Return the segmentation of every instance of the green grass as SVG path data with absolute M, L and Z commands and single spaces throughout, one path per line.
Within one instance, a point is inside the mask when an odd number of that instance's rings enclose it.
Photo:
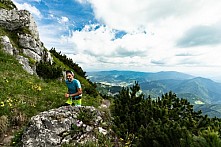
M 16 109 L 16 113 L 21 113 L 25 116 L 30 117 L 42 111 L 57 107 L 65 102 L 64 93 L 66 92 L 66 88 L 65 84 L 55 80 L 48 80 L 47 82 L 35 76 L 29 74 L 23 70 L 21 65 L 17 62 L 15 58 L 0 51 L 0 93 L 1 91 L 0 100 L 1 105 L 0 110 L 0 115 L 6 115 L 9 117 L 14 115 L 13 113 Z

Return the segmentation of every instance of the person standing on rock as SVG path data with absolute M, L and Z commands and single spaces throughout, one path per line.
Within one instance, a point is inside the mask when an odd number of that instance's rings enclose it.
M 68 88 L 68 91 L 69 92 L 65 93 L 65 97 L 69 100 L 67 100 L 65 105 L 68 105 L 81 106 L 81 105 L 82 89 L 79 80 L 75 79 L 74 77 L 74 73 L 72 71 L 68 70 L 67 72 L 66 70 L 66 79 L 67 77 L 66 81 L 65 81 Z

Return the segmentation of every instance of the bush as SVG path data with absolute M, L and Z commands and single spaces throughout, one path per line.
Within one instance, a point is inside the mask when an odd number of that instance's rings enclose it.
M 140 89 L 138 83 L 134 83 L 136 84 L 129 88 L 123 88 L 115 98 L 114 104 L 113 114 L 115 126 L 114 129 L 120 137 L 126 140 L 124 144 L 129 143 L 129 145 L 142 146 L 172 147 L 183 146 L 196 146 L 196 144 L 200 145 L 213 146 L 220 146 L 221 142 L 220 135 L 220 129 L 221 120 L 217 118 L 212 118 L 212 119 L 202 115 L 201 111 L 197 112 L 193 111 L 193 106 L 185 99 L 179 99 L 175 94 L 171 92 L 167 93 L 160 98 L 154 100 L 150 98 L 150 95 L 146 100 L 142 94 L 138 94 Z
M 36 71 L 38 75 L 39 76 L 45 79 L 56 79 L 62 76 L 62 68 L 57 66 L 56 65 L 55 63 L 51 64 L 49 63 L 51 62 L 44 62 L 40 61 L 38 64 L 37 62 Z
M 87 87 L 83 90 L 85 90 L 86 94 L 92 95 L 93 97 L 97 97 L 98 96 L 98 92 L 96 90 L 93 86 L 89 86 L 91 87 Z

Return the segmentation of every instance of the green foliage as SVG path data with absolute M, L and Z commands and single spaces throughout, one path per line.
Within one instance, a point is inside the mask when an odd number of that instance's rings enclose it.
M 1 8 L 9 10 L 16 8 L 16 7 L 12 1 L 10 0 L 0 0 L 0 8 Z
M 11 142 L 11 146 L 16 146 L 17 147 L 22 146 L 22 142 L 21 142 L 24 129 L 20 129 L 20 130 L 16 132 Z
M 96 120 L 95 115 L 96 117 L 96 112 L 94 111 L 89 110 L 91 109 L 80 109 L 80 112 L 78 114 L 77 119 L 81 120 L 84 124 L 91 124 L 91 121 L 92 123 L 95 118 Z
M 200 111 L 197 112 L 193 111 L 193 106 L 185 99 L 181 99 L 177 98 L 176 94 L 170 92 L 165 94 L 160 98 L 153 100 L 149 97 L 145 100 L 143 94 L 138 94 L 140 90 L 138 83 L 135 83 L 132 87 L 128 88 L 123 88 L 115 98 L 115 104 L 113 110 L 114 123 L 115 125 L 114 129 L 120 137 L 127 141 L 129 145 L 142 146 L 161 146 L 166 147 L 189 146 L 194 146 L 198 143 L 199 146 L 205 142 L 210 146 L 215 146 L 220 145 L 220 137 L 219 139 L 221 121 L 217 118 L 210 119 L 206 116 L 203 116 Z M 128 135 L 131 136 L 128 140 Z M 197 142 L 201 141 L 200 143 Z
M 56 79 L 62 76 L 62 68 L 57 66 L 56 65 L 55 63 L 51 64 L 50 62 L 45 62 L 39 61 L 41 62 L 37 63 L 36 70 L 37 74 L 41 77 L 45 79 Z
M 94 97 L 97 97 L 98 95 L 98 93 L 94 87 L 86 87 L 84 90 L 86 93 Z

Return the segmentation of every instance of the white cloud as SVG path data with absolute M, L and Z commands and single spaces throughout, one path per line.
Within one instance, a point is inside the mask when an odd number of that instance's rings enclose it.
M 123 0 L 119 1 L 115 0 L 106 0 L 104 4 L 101 0 L 77 0 L 81 3 L 91 3 L 95 14 L 95 17 L 106 26 L 96 30 L 84 31 L 86 30 L 73 32 L 72 40 L 77 47 L 77 50 L 82 53 L 97 57 L 98 58 L 103 57 L 104 60 L 96 61 L 105 64 L 104 61 L 110 66 L 115 64 L 115 68 L 130 68 L 131 64 L 129 64 L 133 57 L 137 57 L 134 65 L 140 65 L 140 70 L 158 70 L 179 70 L 186 72 L 197 73 L 201 67 L 204 73 L 208 72 L 217 71 L 221 64 L 221 53 L 219 50 L 221 46 L 220 44 L 214 44 L 215 40 L 204 42 L 203 47 L 202 45 L 191 47 L 177 47 L 177 41 L 189 34 L 187 32 L 198 26 L 208 26 L 208 29 L 221 23 L 221 8 L 221 1 L 217 0 L 208 1 L 200 0 L 196 1 L 192 0 L 181 0 L 177 1 L 173 0 L 150 0 L 152 1 L 142 0 L 138 1 L 134 0 Z M 123 38 L 114 39 L 114 29 L 126 31 L 127 33 Z M 209 31 L 204 33 L 202 37 L 207 37 L 220 34 L 220 29 L 214 28 L 212 33 Z M 193 31 L 192 36 L 197 36 Z M 128 63 L 126 67 L 126 64 L 122 65 L 122 63 Z
M 83 53 L 92 55 L 93 56 L 99 56 L 110 57 L 117 56 L 115 57 L 132 56 L 137 56 L 139 55 L 144 56 L 148 51 L 147 49 L 152 47 L 149 41 L 151 37 L 144 33 L 128 34 L 125 35 L 121 38 L 115 38 L 115 31 L 107 27 L 103 26 L 92 25 L 88 25 L 81 31 L 74 31 L 72 32 L 72 36 L 71 38 L 73 43 L 76 44 L 77 50 Z
M 63 16 L 58 20 L 59 23 L 64 24 L 69 22 L 69 19 L 67 17 Z
M 104 2 L 101 0 L 77 0 L 83 7 L 85 3 L 90 3 L 93 9 L 96 18 L 101 24 L 85 25 L 83 29 L 79 31 L 71 31 L 67 36 L 61 35 L 63 31 L 67 32 L 67 27 L 73 19 L 70 15 L 66 15 L 64 9 L 62 14 L 54 10 L 50 17 L 59 22 L 61 25 L 44 25 L 39 27 L 41 39 L 50 47 L 55 47 L 63 52 L 68 54 L 76 62 L 80 64 L 86 71 L 90 70 L 121 69 L 129 70 L 152 71 L 174 70 L 202 75 L 219 74 L 221 63 L 221 54 L 220 50 L 221 46 L 219 42 L 221 31 L 219 27 L 221 23 L 221 1 L 217 0 L 206 1 L 204 0 L 163 0 L 119 0 L 107 0 Z M 115 37 L 117 30 L 127 32 L 123 37 L 117 38 Z M 40 15 L 40 11 L 35 10 L 35 15 Z M 191 46 L 191 40 L 195 42 L 196 46 Z M 28 7 L 34 10 L 33 6 L 29 5 Z M 210 40 L 203 42 L 206 38 L 210 38 Z M 190 45 L 185 45 L 187 41 Z M 204 31 L 206 27 L 208 31 Z
M 16 6 L 19 10 L 28 10 L 31 14 L 37 16 L 35 17 L 41 18 L 42 17 L 41 13 L 36 7 L 31 5 L 27 3 L 19 4 L 21 3 L 14 2 Z

